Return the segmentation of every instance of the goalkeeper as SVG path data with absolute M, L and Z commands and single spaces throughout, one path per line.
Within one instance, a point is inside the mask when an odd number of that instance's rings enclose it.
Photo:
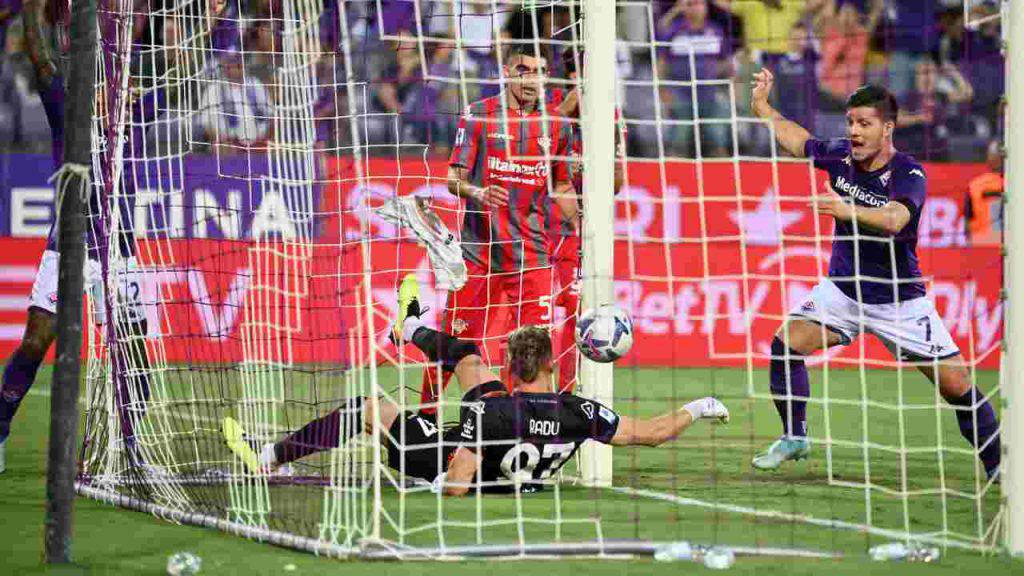
M 770 122 L 780 146 L 794 156 L 811 158 L 816 168 L 826 171 L 829 179 L 824 193 L 811 199 L 817 213 L 834 217 L 835 227 L 828 277 L 821 280 L 805 301 L 793 309 L 771 344 L 770 385 L 783 427 L 783 436 L 752 461 L 755 469 L 776 469 L 785 461 L 804 459 L 809 453 L 805 410 L 810 386 L 804 358 L 818 350 L 849 344 L 862 333 L 873 333 L 899 360 L 913 363 L 934 384 L 945 401 L 954 406 L 961 434 L 973 445 L 989 478 L 997 476 L 1000 462 L 999 424 L 992 406 L 973 385 L 958 348 L 926 292 L 916 252 L 919 223 L 927 189 L 927 177 L 923 167 L 913 157 L 893 148 L 893 135 L 899 110 L 896 100 L 885 88 L 868 85 L 857 89 L 846 102 L 847 138 L 819 141 L 797 124 L 784 118 L 767 102 L 774 81 L 771 72 L 764 68 L 754 76 L 752 107 L 757 116 Z
M 547 329 L 528 325 L 513 332 L 508 339 L 507 367 L 512 392 L 485 366 L 475 344 L 425 326 L 420 316 L 417 281 L 409 274 L 399 290 L 399 317 L 392 334 L 393 339 L 415 345 L 446 371 L 454 374 L 464 392 L 459 424 L 440 432 L 431 418 L 414 411 L 404 411 L 384 397 L 378 401 L 383 442 L 387 445 L 389 467 L 432 483 L 435 489 L 451 496 L 462 496 L 476 486 L 485 491 L 537 491 L 588 439 L 607 444 L 657 446 L 675 438 L 699 418 L 728 422 L 728 409 L 715 398 L 705 397 L 655 418 L 635 419 L 622 416 L 595 401 L 573 395 L 552 393 L 552 345 Z M 251 472 L 266 471 L 318 452 L 336 448 L 361 431 L 372 432 L 374 405 L 363 396 L 350 399 L 344 407 L 312 422 L 278 442 L 264 445 L 259 452 L 248 443 L 238 422 L 225 417 L 222 428 L 229 448 L 240 458 Z

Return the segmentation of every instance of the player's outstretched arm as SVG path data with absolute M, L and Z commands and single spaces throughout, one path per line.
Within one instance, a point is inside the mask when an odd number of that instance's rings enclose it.
M 654 447 L 676 438 L 697 420 L 707 418 L 726 424 L 729 419 L 729 412 L 725 405 L 713 397 L 705 397 L 687 404 L 678 410 L 648 419 L 635 419 L 622 416 L 615 434 L 611 440 L 612 445 L 620 446 L 637 445 Z
M 795 157 L 805 157 L 805 143 L 813 137 L 808 131 L 798 124 L 785 118 L 771 106 L 768 100 L 774 81 L 774 76 L 768 68 L 763 68 L 753 75 L 753 86 L 751 107 L 754 114 L 759 118 L 770 121 L 773 126 L 776 139 L 781 147 Z

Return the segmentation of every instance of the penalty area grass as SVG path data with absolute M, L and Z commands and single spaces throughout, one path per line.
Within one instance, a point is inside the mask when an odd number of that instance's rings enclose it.
M 41 369 L 35 387 L 23 403 L 8 443 L 8 471 L 0 476 L 1 574 L 164 574 L 167 556 L 177 551 L 190 551 L 203 558 L 202 574 L 334 574 L 356 576 L 386 573 L 456 575 L 497 575 L 542 572 L 554 576 L 577 574 L 646 574 L 711 573 L 693 563 L 659 563 L 648 559 L 616 560 L 413 562 L 403 564 L 337 561 L 267 545 L 208 529 L 174 525 L 148 515 L 80 498 L 76 502 L 72 554 L 75 566 L 49 569 L 42 561 L 50 367 Z M 755 475 L 749 470 L 749 453 L 771 440 L 777 426 L 770 402 L 741 399 L 747 375 L 742 371 L 716 370 L 627 370 L 617 380 L 616 405 L 624 413 L 645 414 L 666 406 L 669 396 L 687 397 L 714 387 L 734 412 L 730 428 L 702 428 L 667 449 L 645 453 L 641 450 L 616 453 L 616 470 L 625 467 L 652 489 L 700 499 L 747 503 L 763 495 L 761 507 L 853 519 L 863 513 L 864 495 L 843 496 L 852 490 L 827 486 L 823 480 L 824 454 L 812 453 L 812 461 L 773 474 Z M 846 543 L 850 536 L 799 523 L 740 520 L 680 506 L 674 513 L 679 519 L 692 514 L 708 521 L 702 542 L 750 543 L 753 525 L 759 541 L 841 551 L 847 556 L 837 560 L 803 560 L 768 558 L 740 558 L 731 571 L 738 574 L 827 574 L 831 576 L 875 574 L 941 575 L 994 573 L 1024 575 L 1024 562 L 949 549 L 937 565 L 872 563 L 863 552 L 869 540 L 859 534 L 860 546 Z M 863 458 L 834 453 L 835 474 L 857 477 Z M 854 408 L 833 409 L 833 426 L 848 432 L 859 428 Z M 858 381 L 857 372 L 832 372 L 832 390 L 852 388 Z M 905 387 L 911 397 L 928 396 L 929 386 L 915 380 Z M 954 421 L 940 427 L 942 436 L 956 442 Z M 868 436 L 888 433 L 883 419 L 869 427 Z M 811 406 L 811 426 L 820 425 L 822 408 Z M 888 474 L 884 462 L 872 462 L 872 473 Z M 932 414 L 928 428 L 933 436 L 939 433 Z M 669 535 L 691 533 L 667 525 Z M 898 512 L 880 510 L 879 520 Z M 927 471 L 927 462 L 907 464 Z M 906 429 L 911 430 L 915 416 L 907 416 Z M 815 384 L 820 382 L 820 372 L 813 372 Z M 646 530 L 657 532 L 658 526 L 646 526 Z M 995 381 L 992 374 L 982 384 Z M 885 541 L 873 536 L 871 543 Z

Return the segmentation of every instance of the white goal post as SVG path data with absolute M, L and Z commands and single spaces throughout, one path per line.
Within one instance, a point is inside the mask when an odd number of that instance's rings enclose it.
M 1024 78 L 1024 7 L 1019 2 L 1013 7 L 1008 0 L 1004 0 L 1002 13 L 1006 60 L 1006 128 L 1005 132 L 1006 198 L 1005 210 L 1006 236 L 1005 242 L 1006 316 L 1005 341 L 1003 351 L 1004 366 L 1003 370 L 1006 399 L 1004 422 L 1006 454 L 1002 492 L 1007 502 L 1006 548 L 1015 556 L 1024 556 L 1024 420 L 1021 405 L 1024 401 L 1024 355 L 1020 354 L 1024 346 L 1024 308 L 1017 301 L 1024 299 L 1024 191 Z
M 607 40 L 616 37 L 616 11 L 614 3 L 603 0 L 585 0 L 584 5 L 584 47 L 586 64 L 583 68 L 583 92 L 581 114 L 583 137 L 583 162 L 586 167 L 583 174 L 583 208 L 582 241 L 583 254 L 582 309 L 614 302 L 613 286 L 614 270 L 614 190 L 615 146 L 616 66 L 615 43 Z M 609 407 L 613 406 L 613 364 L 597 364 L 582 357 L 580 375 L 580 395 L 592 398 Z M 585 485 L 612 486 L 612 446 L 589 443 L 581 449 L 581 475 Z
M 138 3 L 116 0 L 100 16 L 119 24 L 121 44 L 100 45 L 100 62 L 126 76 L 103 87 L 118 113 L 95 123 L 119 129 L 115 150 L 124 152 L 91 220 L 134 233 L 137 263 L 106 246 L 108 301 L 113 309 L 118 264 L 141 276 L 148 330 L 138 358 L 139 334 L 90 329 L 85 432 L 78 491 L 93 498 L 316 553 L 361 558 L 447 558 L 466 556 L 650 555 L 660 545 L 687 542 L 728 546 L 744 553 L 825 557 L 856 554 L 889 540 L 1024 555 L 1024 419 L 1010 400 L 1024 401 L 1023 310 L 1007 304 L 1024 296 L 1024 205 L 1013 193 L 1024 172 L 1013 160 L 1024 157 L 1024 61 L 1024 13 L 1004 5 L 1009 90 L 1006 259 L 993 247 L 921 244 L 929 258 L 963 257 L 934 279 L 945 322 L 957 322 L 970 370 L 1003 411 L 1003 485 L 988 478 L 952 407 L 911 366 L 863 343 L 810 359 L 811 458 L 752 479 L 751 457 L 779 437 L 768 374 L 774 330 L 821 279 L 832 232 L 806 205 L 824 176 L 806 160 L 783 156 L 742 99 L 750 93 L 749 72 L 697 74 L 697 49 L 711 50 L 704 40 L 669 38 L 655 26 L 672 9 L 640 0 L 276 0 L 269 2 L 174 0 L 144 16 Z M 382 218 L 379 206 L 398 197 L 422 198 L 464 244 L 499 244 L 464 227 L 466 214 L 490 211 L 449 193 L 447 175 L 464 143 L 459 121 L 480 118 L 478 101 L 494 107 L 493 129 L 476 129 L 474 156 L 512 183 L 536 174 L 582 174 L 582 263 L 571 257 L 572 275 L 535 299 L 564 343 L 577 303 L 549 305 L 556 290 L 581 288 L 583 309 L 616 302 L 634 319 L 638 345 L 617 365 L 581 360 L 577 391 L 628 418 L 652 418 L 709 395 L 722 399 L 734 416 L 728 427 L 697 424 L 680 438 L 657 446 L 617 447 L 580 440 L 578 458 L 523 490 L 522 472 L 568 460 L 564 438 L 543 444 L 564 450 L 540 453 L 536 436 L 516 433 L 496 473 L 508 493 L 484 496 L 482 474 L 466 498 L 438 494 L 452 432 L 464 427 L 462 391 L 456 381 L 432 401 L 426 370 L 441 371 L 410 346 L 396 346 L 386 334 L 397 316 L 396 289 L 410 273 L 418 277 L 426 323 L 468 339 L 466 321 L 440 314 L 461 307 L 507 317 L 478 339 L 495 368 L 522 296 L 447 306 L 450 287 L 408 230 Z M 582 146 L 551 149 L 509 122 L 509 89 L 535 80 L 554 108 L 579 85 Z M 551 73 L 507 64 L 504 48 L 533 43 Z M 340 413 L 361 399 L 373 407 L 369 435 Z M 929 185 L 952 215 L 951 178 L 931 177 Z M 999 327 L 1005 327 L 1001 375 L 993 369 Z M 521 270 L 469 271 L 476 279 L 525 274 Z M 1000 324 L 999 271 L 1005 266 L 1005 325 Z M 624 159 L 617 156 L 619 124 L 630 130 Z M 621 195 L 614 196 L 618 162 L 628 168 Z M 539 118 L 572 124 L 533 102 Z M 541 155 L 509 148 L 535 139 Z M 984 288 L 971 255 L 985 255 Z M 974 347 L 979 319 L 984 316 L 986 340 Z M 135 102 L 152 102 L 153 110 L 134 117 Z M 538 207 L 546 197 L 520 194 Z M 120 202 L 135 202 L 123 217 Z

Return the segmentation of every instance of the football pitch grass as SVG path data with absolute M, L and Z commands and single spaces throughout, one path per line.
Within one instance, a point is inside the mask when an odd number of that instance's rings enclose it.
M 616 483 L 673 496 L 674 501 L 567 486 L 558 491 L 563 517 L 586 518 L 599 511 L 605 538 L 643 538 L 663 541 L 688 539 L 694 543 L 796 547 L 844 554 L 842 559 L 810 560 L 741 557 L 731 572 L 767 574 L 1024 574 L 1024 562 L 948 548 L 938 564 L 873 563 L 866 557 L 866 547 L 888 539 L 848 530 L 831 530 L 797 522 L 764 518 L 693 504 L 716 503 L 865 524 L 866 500 L 864 489 L 828 485 L 826 450 L 816 444 L 809 461 L 789 465 L 774 473 L 755 473 L 749 466 L 750 457 L 777 436 L 779 425 L 770 400 L 746 398 L 747 372 L 731 369 L 654 370 L 619 369 L 616 373 L 616 410 L 625 415 L 648 415 L 673 408 L 696 396 L 715 394 L 724 400 L 733 412 L 731 425 L 718 428 L 702 422 L 677 441 L 660 448 L 616 449 L 615 458 Z M 707 570 L 693 563 L 660 563 L 647 559 L 615 560 L 412 562 L 404 564 L 336 561 L 254 542 L 212 530 L 175 525 L 138 513 L 79 498 L 77 502 L 73 551 L 76 567 L 54 573 L 162 574 L 168 554 L 190 550 L 204 559 L 203 574 L 380 574 L 517 574 L 541 570 L 554 576 L 585 571 L 591 574 L 664 574 Z M 900 402 L 900 383 L 894 371 L 868 371 L 863 382 L 857 371 L 831 371 L 828 378 L 830 406 L 827 427 L 832 440 L 833 480 L 861 482 L 867 472 L 875 484 L 896 490 L 901 484 L 901 454 L 883 446 L 900 446 L 900 428 L 904 429 L 907 489 L 935 489 L 943 476 L 947 487 L 974 492 L 975 475 L 972 458 L 946 450 L 942 462 L 929 447 L 964 448 L 952 412 L 934 410 L 934 390 L 918 374 L 906 372 L 902 385 L 903 414 L 893 408 Z M 0 476 L 1 574 L 46 573 L 41 561 L 50 370 L 44 367 L 20 411 L 8 447 L 8 471 Z M 905 510 L 910 511 L 910 528 L 919 533 L 941 529 L 943 520 L 956 532 L 975 532 L 979 512 L 969 500 L 925 495 L 911 497 L 907 503 L 878 490 L 871 491 L 872 526 L 902 530 Z M 405 499 L 409 523 L 427 522 L 436 516 L 436 496 L 415 493 Z M 554 490 L 522 497 L 524 517 L 551 518 L 554 504 Z M 515 497 L 487 496 L 483 505 L 488 518 L 508 517 L 516 507 Z M 443 502 L 447 519 L 471 519 L 475 510 L 472 499 Z M 826 422 L 821 404 L 811 404 L 809 415 L 812 436 L 825 436 Z M 593 538 L 593 524 L 563 527 L 565 539 Z M 487 528 L 484 542 L 509 541 L 509 529 Z M 475 531 L 448 528 L 447 537 L 467 544 Z M 555 536 L 549 528 L 527 528 L 527 535 L 534 542 Z M 812 389 L 818 399 L 824 390 L 822 371 L 812 369 Z M 997 493 L 986 498 L 979 514 L 987 519 L 999 501 Z M 996 383 L 996 373 L 979 373 L 978 382 L 987 391 Z M 398 501 L 393 492 L 385 496 L 385 507 L 395 507 Z M 758 390 L 765 386 L 765 373 L 753 374 Z M 872 404 L 865 411 L 859 404 L 863 394 Z M 872 449 L 858 447 L 866 438 Z

